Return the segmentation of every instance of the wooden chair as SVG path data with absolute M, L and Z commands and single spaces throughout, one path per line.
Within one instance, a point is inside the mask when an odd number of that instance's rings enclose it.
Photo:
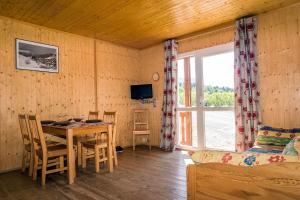
M 95 160 L 95 171 L 99 173 L 99 164 L 103 162 L 104 163 L 106 163 L 107 159 L 106 153 L 107 151 L 107 144 L 106 137 L 103 137 L 104 133 L 103 132 L 101 133 L 97 133 L 94 141 L 92 141 L 82 142 L 82 151 L 81 149 L 82 157 L 82 167 L 86 169 L 86 163 L 87 159 L 92 158 L 96 159 Z M 104 111 L 103 118 L 103 122 L 108 122 L 113 124 L 112 145 L 113 153 L 112 151 L 113 161 L 115 166 L 118 166 L 117 156 L 116 147 L 115 149 L 116 133 L 117 113 L 118 112 L 108 112 Z
M 33 156 L 32 152 L 33 152 L 32 148 L 33 148 L 32 142 L 29 129 L 27 116 L 24 114 L 19 114 L 18 116 L 21 134 L 22 134 L 23 145 L 23 149 L 22 168 L 22 172 L 25 172 L 26 168 L 26 166 L 29 166 L 29 176 L 33 175 L 32 174 L 33 166 Z
M 148 114 L 148 110 L 146 109 L 137 109 L 135 110 L 134 111 L 134 121 L 133 138 L 133 150 L 135 150 L 136 142 L 135 140 L 137 136 L 147 136 L 148 143 L 149 147 L 149 150 L 151 150 L 150 135 L 149 125 Z
M 45 137 L 42 128 L 39 117 L 35 115 L 29 115 L 28 118 L 29 129 L 30 129 L 32 141 L 33 141 L 34 160 L 33 169 L 33 180 L 36 180 L 39 163 L 41 164 L 42 171 L 41 184 L 45 186 L 46 176 L 48 174 L 58 172 L 65 172 L 63 171 L 68 169 L 64 165 L 64 158 L 67 154 L 67 149 L 66 145 L 60 144 L 61 145 L 56 145 L 48 146 L 46 143 Z M 49 167 L 56 167 L 51 169 L 46 169 Z M 41 160 L 41 162 L 38 161 Z
M 96 136 L 96 140 L 92 141 L 83 142 L 82 145 L 82 151 L 81 149 L 82 157 L 82 168 L 86 168 L 86 163 L 87 159 L 92 158 L 96 159 L 95 160 L 95 170 L 98 174 L 99 170 L 99 164 L 103 162 L 104 164 L 108 159 L 105 152 L 105 150 L 106 152 L 108 147 L 106 141 L 101 139 L 101 133 L 97 133 Z
M 99 112 L 97 111 L 89 111 L 88 119 L 90 120 L 99 119 Z
M 117 112 L 115 111 L 110 112 L 106 111 L 104 111 L 103 117 L 103 121 L 105 122 L 112 123 L 113 125 L 113 131 L 112 140 L 112 144 L 113 154 L 112 152 L 113 157 L 113 161 L 115 166 L 118 166 L 117 156 L 116 147 L 117 128 Z
M 82 165 L 82 143 L 85 142 L 90 141 L 94 141 L 96 136 L 95 134 L 88 134 L 90 135 L 80 136 L 76 137 L 77 143 L 77 152 L 78 166 Z M 97 111 L 89 111 L 88 118 L 88 120 L 94 120 L 99 119 L 99 112 Z

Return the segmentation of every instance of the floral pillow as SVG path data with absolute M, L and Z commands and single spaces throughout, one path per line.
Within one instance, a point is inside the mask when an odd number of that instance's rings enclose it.
M 218 163 L 235 165 L 240 166 L 255 166 L 260 165 L 277 163 L 286 162 L 300 162 L 300 156 L 296 156 L 277 154 L 252 153 L 243 153 L 227 152 L 217 151 L 203 150 L 199 150 L 201 151 L 196 151 L 192 156 L 192 160 L 196 163 Z
M 260 126 L 258 132 L 255 143 L 257 145 L 272 145 L 285 146 L 294 138 L 300 136 L 300 130 L 299 128 L 289 129 L 275 128 L 267 126 Z

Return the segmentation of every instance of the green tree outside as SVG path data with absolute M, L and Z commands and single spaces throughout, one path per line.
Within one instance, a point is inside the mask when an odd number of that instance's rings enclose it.
M 230 107 L 234 105 L 234 93 L 233 89 L 228 87 L 210 86 L 205 86 L 204 89 L 204 106 L 209 107 Z M 179 83 L 178 86 L 178 104 L 180 105 L 184 105 L 184 87 L 183 83 Z M 192 84 L 191 88 L 191 92 L 192 106 L 196 106 L 196 85 Z

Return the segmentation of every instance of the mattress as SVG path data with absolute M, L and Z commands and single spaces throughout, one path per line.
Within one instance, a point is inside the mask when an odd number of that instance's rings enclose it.
M 300 156 L 282 155 L 282 149 L 263 146 L 257 146 L 245 152 L 241 153 L 210 150 L 203 150 L 197 151 L 192 154 L 192 160 L 196 163 L 218 163 L 235 165 L 240 166 L 254 166 L 261 165 L 278 163 L 287 162 L 300 162 Z

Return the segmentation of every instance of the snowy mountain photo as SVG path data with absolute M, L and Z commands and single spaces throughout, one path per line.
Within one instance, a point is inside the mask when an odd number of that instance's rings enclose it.
M 39 43 L 28 41 L 17 39 L 16 42 L 16 51 L 17 69 L 23 69 L 40 71 L 49 72 L 58 72 L 58 47 Z

